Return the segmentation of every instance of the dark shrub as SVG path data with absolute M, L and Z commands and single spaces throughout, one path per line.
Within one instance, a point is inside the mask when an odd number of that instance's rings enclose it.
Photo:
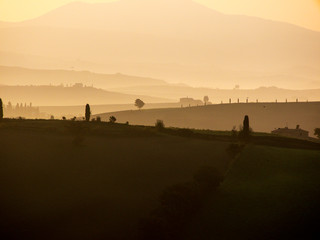
M 87 130 L 86 126 L 81 122 L 71 121 L 69 127 L 69 132 L 72 134 L 73 138 L 72 143 L 76 146 L 81 146 L 83 144 L 85 136 L 85 134 Z
M 160 206 L 146 219 L 142 220 L 140 227 L 141 235 L 138 239 L 153 240 L 159 240 L 180 239 L 179 237 L 185 225 L 192 219 L 194 215 L 199 209 L 201 205 L 201 199 L 197 192 L 193 183 L 188 183 L 184 184 L 179 184 L 166 188 L 160 196 Z
M 208 195 L 208 193 L 212 193 L 219 185 L 222 182 L 223 178 L 219 171 L 211 167 L 203 167 L 194 175 L 194 181 L 190 183 L 178 184 L 166 188 L 159 197 L 160 205 L 149 217 L 141 222 L 140 229 L 140 235 L 139 239 L 166 240 L 173 240 L 182 239 L 181 237 L 188 225 L 201 208 L 203 203 Z
M 111 123 L 115 123 L 117 121 L 116 117 L 112 116 L 110 116 L 109 121 Z
M 166 215 L 167 216 L 175 219 L 179 221 L 184 221 L 184 219 L 194 212 L 194 210 L 198 208 L 200 204 L 200 199 L 196 191 L 193 183 L 188 183 L 184 184 L 179 184 L 169 187 L 163 191 L 160 197 L 160 201 L 161 207 Z
M 245 145 L 235 144 L 230 144 L 227 148 L 226 150 L 228 154 L 231 158 L 234 158 L 243 150 L 244 146 Z
M 231 131 L 231 136 L 235 138 L 238 136 L 238 131 L 236 130 L 236 126 L 234 126 Z
M 163 120 L 157 120 L 155 124 L 156 129 L 160 131 L 164 129 L 165 127 Z
M 206 166 L 205 166 L 201 168 L 200 169 L 194 176 L 194 180 L 196 184 L 200 189 L 201 191 L 205 191 L 202 193 L 209 193 L 217 189 L 223 180 L 223 175 L 216 169 L 212 167 Z

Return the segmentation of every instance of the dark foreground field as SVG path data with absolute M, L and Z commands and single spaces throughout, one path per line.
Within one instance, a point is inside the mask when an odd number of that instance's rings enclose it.
M 225 174 L 232 162 L 230 154 L 226 151 L 230 144 L 236 142 L 234 138 L 216 133 L 195 134 L 175 129 L 161 131 L 148 127 L 138 127 L 105 123 L 82 123 L 66 121 L 28 121 L 6 120 L 0 123 L 0 190 L 0 217 L 1 235 L 8 239 L 138 239 L 141 220 L 147 218 L 158 205 L 158 197 L 167 187 L 180 183 L 192 181 L 194 174 L 203 166 L 212 166 Z M 180 239 L 274 239 L 286 236 L 297 236 L 302 233 L 316 239 L 319 209 L 320 183 L 320 145 L 301 141 L 288 140 L 286 144 L 281 144 L 287 139 L 257 136 L 250 140 L 232 165 L 217 193 L 203 200 L 203 207 L 187 223 L 180 235 Z

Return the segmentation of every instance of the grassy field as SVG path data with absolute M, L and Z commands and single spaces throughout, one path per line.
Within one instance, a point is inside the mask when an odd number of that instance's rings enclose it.
M 209 137 L 207 133 L 184 136 L 185 132 L 173 129 L 159 132 L 150 127 L 103 123 L 82 123 L 67 121 L 54 121 L 6 120 L 0 123 L 0 187 L 1 191 L 0 204 L 0 223 L 2 235 L 10 239 L 135 239 L 140 220 L 148 216 L 157 205 L 158 196 L 166 188 L 175 184 L 191 181 L 195 172 L 202 166 L 213 166 L 224 173 L 231 159 L 225 150 L 234 140 L 231 136 Z M 261 141 L 258 146 L 253 142 L 247 145 L 229 173 L 218 194 L 207 200 L 203 209 L 190 224 L 185 232 L 190 239 L 231 239 L 235 236 L 232 232 L 239 234 L 239 238 L 256 237 L 259 232 L 274 233 L 274 225 L 280 228 L 290 221 L 288 226 L 294 226 L 296 219 L 304 218 L 305 222 L 309 221 L 318 200 L 320 177 L 320 150 L 307 150 L 307 148 L 317 149 L 318 145 L 299 142 L 290 143 L 292 148 L 278 148 L 264 145 Z M 280 143 L 270 138 L 274 145 Z M 74 142 L 79 134 L 81 140 Z
M 205 206 L 197 217 L 190 225 L 188 234 L 186 234 L 185 239 L 209 239 L 214 236 L 218 239 L 319 239 L 320 235 L 317 230 L 319 226 L 318 218 L 320 211 L 319 203 L 320 197 L 320 151 L 280 148 L 250 145 L 246 147 L 234 165 L 220 189 L 220 193 L 208 200 Z
M 255 132 L 263 132 L 270 133 L 272 130 L 285 127 L 294 128 L 298 125 L 303 129 L 309 131 L 309 136 L 313 137 L 314 129 L 319 127 L 320 111 L 320 102 L 301 102 L 297 103 L 250 103 L 218 104 L 203 106 L 178 108 L 156 109 L 150 109 L 130 111 L 124 111 L 101 114 L 96 115 L 101 116 L 103 120 L 108 120 L 111 115 L 115 116 L 119 122 L 125 123 L 128 120 L 131 124 L 148 125 L 154 125 L 157 119 L 163 120 L 167 127 L 179 127 L 199 129 L 205 129 L 225 131 L 230 131 L 234 126 L 238 128 L 242 123 L 245 115 L 248 115 L 250 119 L 250 125 Z
M 228 143 L 178 137 L 165 135 L 149 131 L 142 127 L 134 127 L 119 125 L 92 125 L 92 129 L 86 135 L 82 146 L 76 146 L 72 143 L 74 137 L 69 131 L 70 122 L 56 121 L 12 121 L 7 123 L 3 123 L 0 129 L 1 163 L 0 175 L 1 201 L 1 230 L 10 235 L 21 237 L 26 235 L 44 237 L 50 239 L 127 239 L 134 235 L 139 219 L 146 216 L 156 205 L 158 196 L 164 188 L 170 185 L 191 180 L 194 173 L 203 165 L 209 165 L 223 169 L 228 158 L 225 152 Z

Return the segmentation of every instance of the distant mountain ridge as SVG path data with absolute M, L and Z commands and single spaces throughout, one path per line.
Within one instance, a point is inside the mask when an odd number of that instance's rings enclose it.
M 320 101 L 320 88 L 316 89 L 304 89 L 300 90 L 286 89 L 274 87 L 261 87 L 253 89 L 227 89 L 201 88 L 186 86 L 181 86 L 164 85 L 160 86 L 140 86 L 121 88 L 115 88 L 110 90 L 128 94 L 149 94 L 156 97 L 163 97 L 171 99 L 178 99 L 182 97 L 190 97 L 202 100 L 204 96 L 209 96 L 211 102 L 218 103 L 227 103 L 231 100 L 232 104 L 238 101 L 245 102 L 247 98 L 249 102 L 276 102 L 274 101 L 282 102 L 289 101 L 287 102 L 304 101 Z
M 125 87 L 141 85 L 147 86 L 154 85 L 164 85 L 168 84 L 165 81 L 151 78 L 132 76 L 121 74 L 120 73 L 114 74 L 102 74 L 86 71 L 64 70 L 53 70 L 31 69 L 16 67 L 0 66 L 0 84 L 7 85 L 48 85 L 50 84 L 55 85 L 62 84 L 66 85 L 67 84 L 72 85 L 76 83 L 80 83 L 91 86 L 92 85 L 96 87 L 107 89 L 119 87 Z
M 61 87 L 61 85 L 70 87 L 78 83 L 91 87 L 100 88 L 106 91 L 120 94 L 112 100 L 108 97 L 95 102 L 97 104 L 112 104 L 129 103 L 126 96 L 152 96 L 152 98 L 148 97 L 145 99 L 156 99 L 156 102 L 178 102 L 181 97 L 189 97 L 202 100 L 204 96 L 208 96 L 213 103 L 228 102 L 230 98 L 232 102 L 245 102 L 247 98 L 249 102 L 254 102 L 257 100 L 260 102 L 282 102 L 287 101 L 291 102 L 300 101 L 320 101 L 320 88 L 316 89 L 306 89 L 300 90 L 286 89 L 274 87 L 261 87 L 253 89 L 246 89 L 242 88 L 236 89 L 223 89 L 199 87 L 193 87 L 181 84 L 170 84 L 162 80 L 150 78 L 124 75 L 122 74 L 101 74 L 85 71 L 63 70 L 50 70 L 28 69 L 16 67 L 10 67 L 0 66 L 0 85 L 8 85 L 14 87 L 19 85 L 22 92 L 25 85 L 36 87 L 40 87 L 52 85 Z M 68 104 L 63 101 L 55 104 L 52 102 L 49 104 L 59 105 L 80 105 L 82 102 L 80 95 Z M 20 95 L 12 91 L 15 96 Z M 10 94 L 5 96 L 10 99 Z M 44 103 L 38 103 L 42 105 L 48 105 Z M 78 90 L 76 88 L 67 88 L 70 89 Z M 27 95 L 23 92 L 23 96 Z M 20 101 L 24 101 L 22 97 Z
M 71 59 L 75 67 L 79 67 L 79 61 L 85 61 L 95 63 L 101 66 L 94 69 L 90 66 L 89 70 L 104 72 L 123 72 L 130 75 L 151 76 L 173 82 L 183 82 L 191 85 L 229 88 L 239 83 L 246 88 L 264 85 L 283 87 L 292 86 L 296 88 L 319 87 L 320 81 L 320 76 L 311 70 L 299 70 L 293 73 L 290 69 L 299 69 L 303 66 L 320 71 L 320 33 L 289 24 L 245 16 L 227 15 L 220 13 L 189 0 L 121 0 L 116 2 L 91 4 L 81 3 L 73 3 L 64 6 L 35 19 L 19 23 L 7 24 L 0 28 L 0 51 L 11 53 L 18 53 L 27 56 L 33 55 L 62 60 Z M 56 62 L 47 63 L 46 68 L 53 68 L 60 63 Z M 7 65 L 8 60 L 1 59 L 1 64 Z M 19 61 L 19 66 L 25 66 L 23 61 Z M 9 65 L 14 65 L 14 57 Z M 65 65 L 63 69 L 67 69 L 71 66 Z M 31 59 L 26 57 L 25 64 Z M 36 64 L 28 67 L 37 68 Z
M 151 103 L 174 102 L 167 99 L 154 97 L 143 95 L 136 95 L 126 94 L 98 89 L 93 87 L 73 86 L 69 87 L 57 86 L 6 86 L 0 85 L 1 98 L 6 105 L 9 101 L 13 104 L 20 103 L 31 103 L 35 106 L 67 106 L 84 105 L 88 103 L 97 105 L 104 104 L 130 104 L 134 105 L 135 100 L 139 98 L 143 99 L 147 103 Z

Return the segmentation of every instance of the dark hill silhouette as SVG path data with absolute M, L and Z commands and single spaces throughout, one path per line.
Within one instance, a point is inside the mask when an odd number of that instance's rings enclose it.
M 317 146 L 305 141 L 287 141 L 299 143 L 295 148 L 283 148 L 283 138 L 266 137 L 277 145 L 248 144 L 233 161 L 230 157 L 230 147 L 236 145 L 231 138 L 223 141 L 179 136 L 156 130 L 152 128 L 93 122 L 52 121 L 32 120 L 5 120 L 1 125 L 0 137 L 1 155 L 0 181 L 1 195 L 0 201 L 1 213 L 0 223 L 2 236 L 6 239 L 44 239 L 48 240 L 65 239 L 90 240 L 95 239 L 119 239 L 142 240 L 137 233 L 148 216 L 153 216 L 159 204 L 158 199 L 166 201 L 168 213 L 176 216 L 183 209 L 188 226 L 179 232 L 181 236 L 172 239 L 257 239 L 262 240 L 279 239 L 279 233 L 285 239 L 296 239 L 295 233 L 300 232 L 304 237 L 308 233 L 313 236 L 320 236 L 316 225 L 319 214 L 320 164 L 320 152 L 306 146 Z M 172 187 L 195 180 L 205 183 L 212 179 L 198 169 L 209 169 L 213 168 L 227 175 L 218 192 L 214 194 L 203 194 L 199 211 L 191 217 L 185 203 L 194 201 L 193 194 Z M 76 145 L 73 140 L 79 133 L 83 137 L 82 146 Z M 168 193 L 168 187 L 174 190 L 167 198 L 163 198 L 163 193 Z M 176 228 L 176 222 L 171 220 L 163 222 Z M 159 238 L 144 238 L 150 240 Z
M 320 33 L 288 24 L 251 17 L 241 16 L 225 15 L 188 0 L 158 0 L 154 1 L 140 0 L 121 0 L 116 2 L 95 4 L 73 3 L 59 8 L 38 18 L 20 23 L 10 24 L 0 29 L 0 50 L 5 52 L 56 58 L 63 60 L 68 59 L 76 66 L 79 60 L 92 62 L 100 66 L 100 71 L 117 71 L 135 75 L 142 75 L 203 85 L 219 86 L 232 86 L 241 80 L 242 85 L 255 86 L 257 81 L 256 76 L 265 77 L 269 81 L 270 75 L 278 76 L 270 79 L 269 84 L 273 85 L 282 80 L 278 86 L 285 87 L 292 84 L 293 79 L 298 79 L 297 87 L 306 87 L 319 86 L 319 75 L 313 74 L 313 69 L 319 72 L 320 60 Z M 237 78 L 237 72 L 241 72 L 243 76 Z M 302 67 L 309 70 L 305 73 Z M 228 75 L 233 70 L 234 74 Z

